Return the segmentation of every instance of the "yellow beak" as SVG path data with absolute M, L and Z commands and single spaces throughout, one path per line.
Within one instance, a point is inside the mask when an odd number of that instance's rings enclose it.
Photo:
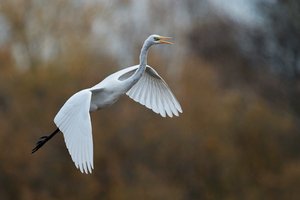
M 160 39 L 159 43 L 162 44 L 175 44 L 171 42 L 166 40 L 173 39 L 170 37 L 161 36 L 159 37 Z

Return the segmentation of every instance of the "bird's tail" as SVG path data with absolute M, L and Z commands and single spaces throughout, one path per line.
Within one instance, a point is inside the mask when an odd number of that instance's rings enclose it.
M 48 141 L 55 135 L 60 131 L 58 127 L 53 133 L 47 136 L 44 136 L 40 137 L 36 144 L 35 148 L 32 149 L 32 154 L 42 147 L 47 141 Z

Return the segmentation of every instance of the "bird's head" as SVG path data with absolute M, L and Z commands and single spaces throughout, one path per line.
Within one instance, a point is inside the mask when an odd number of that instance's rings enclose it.
M 147 40 L 152 44 L 173 44 L 172 42 L 168 41 L 169 39 L 170 41 L 171 37 L 159 36 L 161 35 L 153 34 L 155 35 L 150 35 Z

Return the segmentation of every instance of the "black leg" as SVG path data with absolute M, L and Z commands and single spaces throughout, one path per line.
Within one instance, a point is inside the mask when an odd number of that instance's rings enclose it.
M 58 127 L 53 133 L 48 136 L 44 136 L 40 137 L 37 143 L 36 144 L 35 148 L 32 149 L 32 153 L 36 152 L 39 148 L 40 148 L 55 135 L 60 131 Z

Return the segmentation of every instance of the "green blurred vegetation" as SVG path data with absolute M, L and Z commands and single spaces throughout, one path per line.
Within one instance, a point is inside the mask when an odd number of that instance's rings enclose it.
M 252 69 L 249 59 L 244 57 L 227 37 L 219 37 L 212 45 L 206 40 L 206 52 L 198 46 L 203 46 L 206 37 L 212 36 L 210 31 L 220 27 L 226 32 L 222 24 L 199 25 L 185 36 L 187 41 L 194 41 L 189 46 L 178 75 L 174 74 L 168 64 L 168 60 L 158 53 L 159 47 L 152 48 L 149 62 L 166 80 L 182 105 L 184 113 L 178 118 L 163 118 L 144 107 L 125 97 L 111 107 L 92 114 L 95 169 L 92 175 L 81 174 L 73 164 L 64 143 L 62 135 L 57 136 L 34 155 L 29 154 L 38 137 L 49 133 L 55 129 L 53 118 L 66 99 L 76 91 L 96 84 L 107 75 L 119 69 L 116 58 L 103 53 L 98 54 L 88 48 L 88 40 L 84 38 L 88 33 L 90 15 L 79 15 L 87 17 L 77 25 L 72 21 L 57 32 L 64 47 L 56 58 L 44 61 L 35 56 L 33 51 L 27 51 L 29 63 L 23 68 L 16 62 L 12 50 L 15 42 L 20 43 L 28 49 L 32 48 L 30 40 L 36 41 L 27 35 L 20 17 L 25 10 L 15 13 L 9 11 L 16 9 L 13 4 L 7 3 L 8 7 L 2 7 L 2 12 L 12 23 L 11 30 L 14 34 L 10 42 L 0 48 L 0 199 L 48 200 L 53 199 L 106 199 L 110 200 L 149 199 L 179 200 L 192 199 L 300 199 L 300 152 L 299 115 L 288 105 L 291 99 L 276 101 L 276 91 L 280 93 L 287 88 L 281 85 L 282 78 L 262 70 Z M 271 88 L 272 95 L 261 94 Z M 181 47 L 175 45 L 169 49 Z M 52 27 L 49 31 L 57 29 Z M 266 63 L 259 65 L 265 67 Z M 225 25 L 230 30 L 231 26 Z

